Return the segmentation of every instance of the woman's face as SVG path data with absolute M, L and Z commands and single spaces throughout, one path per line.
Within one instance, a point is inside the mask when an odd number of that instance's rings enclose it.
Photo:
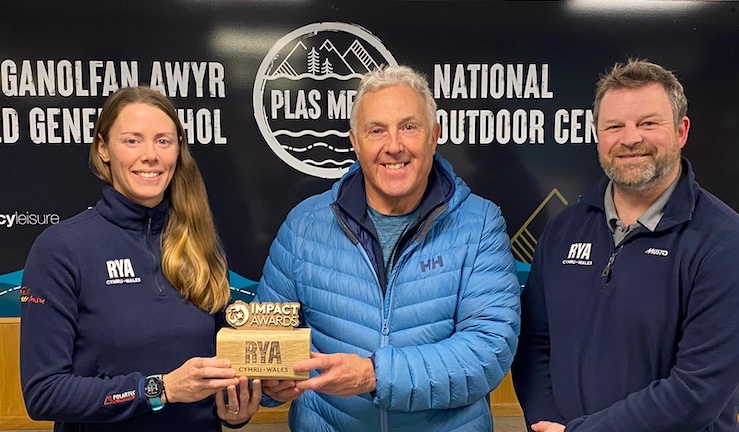
M 109 164 L 114 188 L 133 202 L 146 207 L 153 207 L 161 202 L 174 174 L 179 152 L 179 140 L 175 124 L 164 111 L 154 106 L 142 103 L 132 103 L 122 108 L 108 134 L 108 140 L 101 142 L 97 150 L 102 160 Z

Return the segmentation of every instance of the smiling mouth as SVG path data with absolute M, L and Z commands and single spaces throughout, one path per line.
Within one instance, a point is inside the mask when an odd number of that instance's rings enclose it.
M 630 154 L 619 154 L 614 156 L 617 158 L 627 158 L 625 159 L 631 158 L 648 157 L 652 155 L 649 153 L 632 153 Z
M 134 172 L 137 176 L 149 179 L 154 178 L 155 178 L 161 175 L 161 173 L 159 172 Z
M 392 164 L 382 164 L 388 169 L 393 170 L 397 170 L 403 168 L 408 163 L 394 163 Z

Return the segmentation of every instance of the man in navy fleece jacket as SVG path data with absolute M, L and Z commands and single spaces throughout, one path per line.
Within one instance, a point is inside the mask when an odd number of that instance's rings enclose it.
M 645 61 L 633 60 L 617 65 L 597 83 L 593 117 L 597 126 L 599 159 L 606 175 L 588 193 L 549 222 L 537 245 L 531 273 L 522 298 L 522 332 L 513 370 L 514 384 L 530 430 L 537 432 L 739 431 L 737 416 L 739 409 L 739 262 L 739 215 L 696 183 L 690 163 L 680 155 L 688 137 L 687 100 L 676 77 L 662 67 Z

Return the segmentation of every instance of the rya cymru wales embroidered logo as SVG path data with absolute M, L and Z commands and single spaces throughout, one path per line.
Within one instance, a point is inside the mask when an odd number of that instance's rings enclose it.
M 141 282 L 141 278 L 136 276 L 130 259 L 126 258 L 124 259 L 107 260 L 106 263 L 108 278 L 105 283 L 108 285 L 132 284 Z
M 592 243 L 588 242 L 580 242 L 571 244 L 567 257 L 562 262 L 563 265 L 576 265 L 591 266 L 592 262 L 591 257 Z

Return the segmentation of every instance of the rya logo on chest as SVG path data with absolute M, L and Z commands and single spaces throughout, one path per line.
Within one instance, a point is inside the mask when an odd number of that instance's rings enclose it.
M 137 277 L 130 259 L 126 258 L 124 259 L 106 260 L 106 265 L 108 276 L 108 280 L 106 280 L 106 285 L 113 285 L 133 283 L 140 283 L 141 281 L 140 277 Z
M 591 254 L 592 247 L 592 243 L 588 242 L 580 242 L 576 243 L 572 243 L 570 247 L 566 258 L 562 262 L 562 264 L 569 265 L 583 265 L 588 266 L 592 265 Z

